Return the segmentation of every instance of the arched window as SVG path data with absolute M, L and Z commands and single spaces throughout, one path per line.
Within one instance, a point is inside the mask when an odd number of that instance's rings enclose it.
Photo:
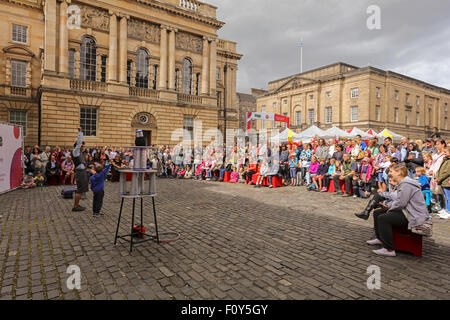
M 136 62 L 136 87 L 143 88 L 148 88 L 149 78 L 149 56 L 148 52 L 144 49 L 138 49 L 137 53 Z
M 187 58 L 186 57 L 183 61 L 182 72 L 182 92 L 186 94 L 192 94 L 192 73 L 193 69 L 191 60 Z
M 96 43 L 95 39 L 89 36 L 84 36 L 82 39 L 82 44 L 80 50 L 80 78 L 83 80 L 87 80 L 96 81 L 97 57 L 97 52 Z

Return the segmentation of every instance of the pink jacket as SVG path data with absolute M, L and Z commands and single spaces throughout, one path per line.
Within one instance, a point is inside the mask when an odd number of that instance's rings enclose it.
M 203 162 L 197 166 L 195 174 L 197 175 L 201 175 L 202 170 L 204 166 L 204 162 Z
M 373 167 L 370 163 L 368 166 L 367 172 L 365 178 L 364 176 L 363 169 L 364 165 L 361 166 L 361 171 L 360 178 L 365 180 L 366 181 L 370 181 L 370 180 L 372 176 Z
M 239 178 L 239 174 L 238 172 L 234 172 L 234 170 L 231 174 L 230 178 L 230 182 L 235 183 L 237 183 Z

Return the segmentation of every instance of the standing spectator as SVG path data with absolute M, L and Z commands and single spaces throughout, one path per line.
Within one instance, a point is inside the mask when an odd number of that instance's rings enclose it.
M 286 186 L 288 184 L 289 178 L 289 150 L 287 150 L 286 145 L 282 145 L 281 147 L 280 160 L 280 172 L 282 176 L 283 184 L 284 185 Z
M 416 143 L 409 143 L 408 148 L 408 152 L 404 161 L 409 172 L 409 176 L 413 179 L 416 175 L 416 168 L 421 167 L 425 164 L 424 163 L 421 151 L 418 150 L 418 147 Z
M 400 153 L 400 156 L 396 155 L 393 155 L 390 151 L 391 156 L 396 157 L 401 162 L 405 162 L 406 157 L 407 159 L 408 147 L 408 142 L 406 137 L 402 137 L 401 140 L 401 142 L 397 149 Z
M 378 154 L 373 163 L 373 169 L 376 174 L 376 180 L 378 184 L 378 192 L 382 192 L 386 191 L 387 185 L 383 175 L 384 170 L 388 167 L 386 159 L 387 153 L 387 147 L 384 145 L 380 145 L 379 150 L 380 153 Z
M 47 163 L 49 162 L 51 154 L 49 145 L 48 147 L 47 145 L 44 151 L 40 154 L 40 159 L 42 163 L 43 172 L 42 172 L 45 177 L 46 175 L 46 171 Z
M 336 150 L 333 155 L 332 158 L 342 163 L 343 159 L 344 152 L 344 148 L 342 144 L 340 144 L 336 146 Z
M 445 147 L 445 157 L 436 175 L 436 181 L 441 187 L 443 191 L 445 200 L 445 208 L 437 215 L 443 219 L 450 219 L 450 147 Z
M 112 182 L 118 182 L 119 180 L 120 175 L 119 168 L 120 170 L 123 166 L 122 159 L 121 161 L 120 155 L 116 154 L 114 159 L 113 159 L 111 163 L 112 165 Z
M 38 147 L 34 147 L 33 152 L 31 156 L 31 163 L 34 174 L 35 175 L 38 173 L 36 172 L 41 172 L 41 174 L 43 170 L 42 163 L 40 156 L 39 149 Z
M 318 159 L 327 159 L 329 151 L 329 148 L 326 144 L 324 139 L 319 139 L 318 144 L 319 142 L 319 144 L 314 154 L 317 158 Z

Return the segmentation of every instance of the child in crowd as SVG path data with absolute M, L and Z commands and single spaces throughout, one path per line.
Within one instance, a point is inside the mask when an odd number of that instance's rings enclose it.
M 424 151 L 423 155 L 424 163 L 424 167 L 426 170 L 426 175 L 429 176 L 430 176 L 429 171 L 430 173 L 431 167 L 433 164 L 433 155 L 430 153 L 425 153 Z
M 42 172 L 37 172 L 36 176 L 34 178 L 34 183 L 35 183 L 37 187 L 41 187 L 44 186 L 45 180 L 41 173 Z
M 245 168 L 241 166 L 239 172 L 239 183 L 245 183 L 246 181 L 244 175 L 244 174 L 248 168 L 246 165 Z
M 290 154 L 289 163 L 290 173 L 291 181 L 290 186 L 296 186 L 297 184 L 297 170 L 300 170 L 299 161 L 295 152 L 293 152 Z
M 309 169 L 306 174 L 306 180 L 307 188 L 310 192 L 312 188 L 311 179 L 315 177 L 316 176 L 320 165 L 318 161 L 316 156 L 312 156 L 311 161 L 309 168 Z
M 179 179 L 183 179 L 186 173 L 185 169 L 182 166 L 182 169 L 181 167 L 177 173 L 177 178 Z
M 109 171 L 111 167 L 111 164 L 107 165 L 105 169 L 102 165 L 96 164 L 95 170 L 91 170 L 92 175 L 90 178 L 91 189 L 94 193 L 93 202 L 93 216 L 96 217 L 102 216 L 105 214 L 101 212 L 103 202 L 104 194 L 104 182 Z
M 239 172 L 237 171 L 237 167 L 234 167 L 230 177 L 230 181 L 228 182 L 233 183 L 238 183 L 239 177 Z
M 432 204 L 431 206 L 432 195 L 433 195 L 431 191 L 430 184 L 431 177 L 429 178 L 426 173 L 426 169 L 423 167 L 418 167 L 415 169 L 416 175 L 415 181 L 416 180 L 420 181 L 421 186 L 421 190 L 425 198 L 425 201 L 427 206 L 430 213 L 432 212 Z
M 260 174 L 257 179 L 256 183 L 254 187 L 260 188 L 264 179 L 269 171 L 269 167 L 267 161 L 264 159 L 261 166 L 260 170 Z
M 187 165 L 186 168 L 184 178 L 187 179 L 192 179 L 194 172 L 193 167 L 192 169 L 190 165 Z
M 202 174 L 203 168 L 205 164 L 204 160 L 203 162 L 202 160 L 200 163 L 195 166 L 195 180 L 203 179 L 202 178 Z
M 35 187 L 36 185 L 34 181 L 33 174 L 34 173 L 30 172 L 24 177 L 22 184 L 21 185 L 22 188 L 26 189 Z
M 321 192 L 327 192 L 329 188 L 329 183 L 336 171 L 336 160 L 333 158 L 331 158 L 330 161 L 330 165 L 329 165 L 327 174 L 324 176 L 323 183 L 323 187 L 321 190 Z
M 317 192 L 325 192 L 328 190 L 327 189 L 323 187 L 323 184 L 325 176 L 328 172 L 328 165 L 326 164 L 326 160 L 323 158 L 319 160 L 319 167 L 317 173 L 317 174 L 313 179 L 314 184 L 316 193 Z
M 361 166 L 361 172 L 358 173 L 358 175 L 354 175 L 353 187 L 353 191 L 354 197 L 368 198 L 370 196 L 372 173 L 373 169 L 370 158 L 367 157 L 363 159 Z

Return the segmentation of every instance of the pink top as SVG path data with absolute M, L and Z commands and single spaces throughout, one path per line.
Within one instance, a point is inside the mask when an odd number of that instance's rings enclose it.
M 231 182 L 238 182 L 239 177 L 239 173 L 238 172 L 234 172 L 234 170 L 231 174 L 230 179 Z
M 318 162 L 314 163 L 316 164 L 311 163 L 310 166 L 310 173 L 312 174 L 316 174 L 318 171 L 318 167 L 319 169 L 320 163 Z

